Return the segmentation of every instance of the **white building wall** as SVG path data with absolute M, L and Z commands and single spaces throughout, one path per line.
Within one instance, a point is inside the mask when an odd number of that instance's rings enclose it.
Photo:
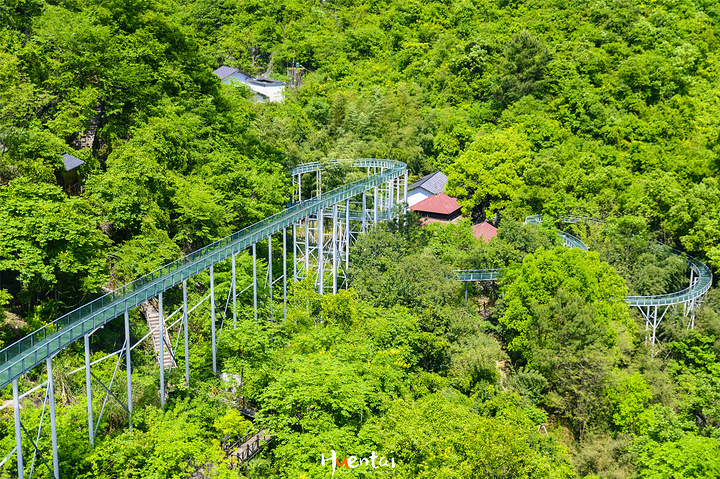
M 408 206 L 412 206 L 429 197 L 433 195 L 421 188 L 416 188 L 416 189 L 408 191 Z
M 267 97 L 267 101 L 276 102 L 282 102 L 284 99 L 284 91 L 285 85 L 260 85 L 252 81 L 252 78 L 249 77 L 241 72 L 237 72 L 223 80 L 226 83 L 239 82 L 245 84 L 254 92 L 253 99 L 258 102 L 263 102 Z
M 248 83 L 248 86 L 255 91 L 264 95 L 267 97 L 269 101 L 276 102 L 282 102 L 284 99 L 283 90 L 284 92 L 284 85 L 262 86 L 252 83 Z

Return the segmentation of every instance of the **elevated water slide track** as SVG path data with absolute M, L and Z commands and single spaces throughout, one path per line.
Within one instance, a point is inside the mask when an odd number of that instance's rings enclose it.
M 354 161 L 354 166 L 380 169 L 377 173 L 308 200 L 297 202 L 281 212 L 267 218 L 160 268 L 64 315 L 0 351 L 0 389 L 79 339 L 92 332 L 131 309 L 222 261 L 287 228 L 309 216 L 405 175 L 407 170 L 404 163 L 389 160 L 362 159 Z M 315 171 L 321 166 L 317 163 L 301 165 L 293 170 L 293 174 Z
M 86 376 L 89 442 L 93 446 L 95 434 L 109 397 L 114 399 L 128 412 L 130 428 L 132 423 L 131 352 L 133 347 L 130 340 L 129 311 L 152 298 L 158 298 L 162 329 L 167 319 L 163 312 L 163 292 L 183 283 L 182 319 L 185 337 L 185 358 L 188 358 L 188 314 L 209 298 L 211 305 L 213 372 L 216 372 L 215 302 L 213 266 L 232 257 L 232 301 L 234 306 L 237 298 L 235 279 L 235 258 L 238 253 L 252 248 L 253 266 L 253 307 L 258 315 L 258 289 L 256 245 L 267 240 L 268 258 L 272 257 L 272 235 L 282 233 L 283 303 L 287 306 L 288 257 L 293 257 L 293 278 L 297 280 L 306 277 L 312 277 L 312 268 L 319 270 L 317 287 L 320 293 L 337 290 L 340 251 L 339 244 L 344 245 L 347 265 L 352 222 L 364 232 L 368 224 L 389 219 L 396 204 L 401 203 L 401 180 L 407 192 L 407 169 L 405 163 L 380 159 L 359 159 L 334 162 L 367 169 L 368 176 L 323 194 L 319 180 L 315 197 L 303 200 L 301 187 L 296 199 L 283 211 L 183 257 L 90 302 L 64 315 L 0 351 L 0 389 L 12 383 L 16 446 L 0 462 L 0 470 L 12 454 L 16 454 L 18 477 L 24 479 L 23 434 L 34 452 L 30 472 L 32 476 L 36 455 L 53 477 L 59 478 L 52 358 L 74 342 L 84 339 Z M 45 458 L 37 444 L 40 434 L 33 438 L 20 420 L 20 399 L 42 387 L 46 387 L 43 418 L 48 404 L 51 427 L 52 458 Z M 125 319 L 125 343 L 120 350 L 96 361 L 90 361 L 90 336 L 109 322 L 121 316 Z M 189 311 L 187 301 L 187 280 L 206 270 L 210 270 L 210 293 Z M 46 365 L 47 380 L 20 395 L 18 378 L 42 364 Z M 104 384 L 91 370 L 91 365 L 113 356 L 119 357 L 109 385 Z M 127 401 L 126 405 L 111 391 L 123 354 L 126 360 L 127 380 Z M 98 418 L 93 415 L 93 394 L 91 384 L 94 379 L 107 391 Z M 309 163 L 293 169 L 293 180 L 300 182 L 304 172 L 318 171 L 318 181 L 323 164 Z M 272 314 L 273 286 L 279 279 L 274 278 L 271 260 L 267 269 L 270 314 Z M 310 258 L 309 234 L 313 221 L 316 228 L 314 260 Z M 327 286 L 322 277 L 323 267 L 326 263 L 331 266 L 332 287 Z M 160 398 L 163 405 L 165 394 L 164 367 L 160 366 Z M 286 243 L 288 228 L 292 228 L 293 254 L 289 256 Z M 362 210 L 357 214 L 358 204 L 351 210 L 351 199 L 362 195 Z M 304 249 L 296 236 L 303 230 L 305 250 L 298 263 L 296 253 Z M 337 214 L 340 207 L 345 207 L 345 225 Z M 324 223 L 331 222 L 332 234 L 323 231 Z M 189 379 L 189 363 L 184 360 L 186 383 Z M 369 199 L 365 193 L 375 191 Z M 326 259 L 332 251 L 332 260 Z M 331 249 L 324 250 L 330 242 Z
M 683 305 L 683 315 L 689 318 L 687 329 L 694 329 L 695 312 L 712 285 L 713 277 L 712 272 L 706 264 L 678 250 L 662 245 L 669 249 L 672 253 L 686 258 L 690 271 L 690 285 L 686 288 L 675 292 L 664 294 L 643 296 L 633 295 L 625 297 L 625 302 L 630 306 L 638 308 L 646 321 L 646 328 L 651 345 L 655 345 L 657 338 L 657 328 L 668 310 Z M 481 281 L 494 281 L 500 278 L 501 269 L 476 269 L 474 270 L 457 270 L 458 279 L 466 283 Z M 578 238 L 566 232 L 558 231 L 564 245 L 571 248 L 577 248 L 587 251 L 588 247 Z M 598 220 L 570 216 L 559 218 L 563 223 L 580 223 L 585 222 L 602 223 Z M 524 221 L 529 224 L 538 224 L 542 221 L 540 215 L 531 215 Z
M 392 217 L 395 206 L 407 202 L 407 169 L 405 163 L 379 159 L 360 159 L 298 165 L 291 172 L 296 190 L 291 205 L 283 211 L 164 266 L 155 271 L 98 298 L 66 314 L 0 351 L 0 388 L 13 384 L 16 446 L 0 464 L 0 469 L 11 454 L 17 453 L 18 477 L 24 478 L 22 439 L 23 431 L 53 477 L 59 478 L 55 421 L 52 357 L 79 339 L 85 339 L 86 376 L 88 395 L 88 420 L 90 443 L 94 440 L 91 377 L 100 382 L 107 392 L 100 417 L 110 394 L 129 412 L 131 426 L 132 409 L 130 353 L 131 349 L 128 312 L 151 298 L 159 298 L 162 317 L 162 293 L 183 283 L 183 318 L 185 329 L 185 344 L 187 352 L 187 301 L 185 284 L 189 278 L 209 269 L 211 293 L 200 302 L 211 298 L 213 366 L 215 372 L 215 300 L 213 290 L 213 266 L 229 258 L 233 258 L 233 305 L 237 296 L 235 289 L 235 255 L 252 247 L 253 267 L 254 307 L 257 315 L 257 287 L 255 246 L 260 242 L 268 240 L 268 256 L 272 254 L 271 238 L 275 234 L 283 232 L 283 283 L 288 281 L 285 229 L 292 227 L 293 236 L 293 279 L 298 280 L 312 276 L 312 268 L 318 270 L 316 286 L 321 294 L 329 288 L 322 277 L 324 264 L 329 264 L 332 269 L 332 292 L 337 291 L 340 245 L 345 248 L 345 266 L 348 260 L 349 243 L 355 226 L 355 234 L 366 232 L 368 224 L 387 220 Z M 124 351 L 127 363 L 128 402 L 127 407 L 111 392 L 112 382 L 107 387 L 90 370 L 90 359 L 89 338 L 97 330 L 121 315 L 125 318 L 126 343 L 121 350 L 108 356 L 118 355 L 117 370 Z M 47 367 L 47 381 L 31 390 L 27 394 L 46 384 L 45 402 L 50 406 L 52 449 L 52 470 L 20 419 L 18 378 L 44 362 Z M 628 297 L 625 302 L 640 309 L 654 332 L 667 309 L 683 303 L 685 315 L 692 315 L 712 284 L 712 273 L 706 265 L 688 256 L 691 270 L 691 286 L 683 290 L 665 295 Z M 327 165 L 345 165 L 367 169 L 367 177 L 327 192 L 322 192 L 321 172 Z M 497 280 L 500 270 L 457 271 L 457 279 L 465 282 Z M 302 175 L 316 173 L 315 197 L 303 200 Z M 567 233 L 559 232 L 566 246 L 588 250 L 581 240 Z M 164 399 L 164 368 L 160 367 L 161 403 Z M 331 241 L 322 225 L 327 222 L 332 224 Z M 268 268 L 268 283 L 275 284 L 270 262 Z M 315 234 L 315 252 L 307 239 Z M 344 207 L 344 223 L 337 211 Z M 539 222 L 539 217 L 530 217 L 528 222 Z M 283 288 L 283 300 L 287 300 L 287 288 Z M 270 304 L 272 309 L 272 288 L 269 288 Z M 190 380 L 186 361 L 186 381 Z M 361 195 L 361 201 L 350 202 Z M 332 251 L 332 261 L 326 258 Z M 659 316 L 658 308 L 665 308 Z M 304 238 L 299 240 L 301 230 Z

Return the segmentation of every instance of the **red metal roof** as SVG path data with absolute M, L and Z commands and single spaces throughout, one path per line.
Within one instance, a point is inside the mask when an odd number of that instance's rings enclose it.
M 493 226 L 487 222 L 483 222 L 472 226 L 472 230 L 474 235 L 477 239 L 482 239 L 486 242 L 490 242 L 493 237 L 497 236 L 497 229 Z
M 430 213 L 446 215 L 450 215 L 461 209 L 461 208 L 456 199 L 443 193 L 439 193 L 422 200 L 409 208 L 420 213 Z

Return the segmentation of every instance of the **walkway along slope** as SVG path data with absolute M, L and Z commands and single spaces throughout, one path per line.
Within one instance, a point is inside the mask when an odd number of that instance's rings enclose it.
M 690 286 L 684 289 L 667 294 L 643 296 L 627 296 L 624 301 L 630 306 L 637 307 L 645 319 L 647 328 L 651 333 L 648 338 L 653 346 L 656 341 L 657 327 L 670 307 L 675 308 L 679 305 L 683 305 L 683 314 L 689 317 L 688 329 L 693 329 L 695 313 L 705 295 L 709 290 L 712 284 L 713 276 L 709 267 L 702 262 L 678 250 L 671 248 L 672 253 L 686 257 L 690 268 Z M 466 283 L 480 281 L 493 281 L 498 279 L 501 273 L 501 269 L 476 269 L 474 270 L 455 270 L 458 280 Z M 559 236 L 563 239 L 563 245 L 572 248 L 577 248 L 587 251 L 587 246 L 578 238 L 565 232 L 558 231 Z M 538 225 L 541 221 L 540 215 L 533 215 L 526 218 L 525 223 Z M 560 220 L 569 223 L 576 223 L 580 221 L 575 217 L 564 217 Z
M 382 168 L 380 172 L 305 201 L 293 205 L 283 211 L 164 266 L 59 318 L 0 351 L 0 389 L 63 349 L 129 310 L 207 269 L 212 265 L 224 260 L 281 231 L 308 216 L 406 174 L 407 170 L 405 163 L 390 160 L 363 159 L 354 161 L 355 167 Z M 318 164 L 309 164 L 310 170 Z
M 292 204 L 285 210 L 235 233 L 98 298 L 63 316 L 0 351 L 0 389 L 12 383 L 16 445 L 3 462 L 12 454 L 17 454 L 18 477 L 23 477 L 23 426 L 19 400 L 42 387 L 48 387 L 45 396 L 51 423 L 52 456 L 49 462 L 28 434 L 28 438 L 53 477 L 60 478 L 57 448 L 52 357 L 75 341 L 85 339 L 85 366 L 72 372 L 86 371 L 88 437 L 92 447 L 108 398 L 113 397 L 128 414 L 128 423 L 132 428 L 132 349 L 145 339 L 132 346 L 129 318 L 129 311 L 154 298 L 158 297 L 160 338 L 167 333 L 165 324 L 175 314 L 183 312 L 175 323 L 183 322 L 177 333 L 178 343 L 183 330 L 185 354 L 178 357 L 184 362 L 186 384 L 190 384 L 188 337 L 188 315 L 207 299 L 210 303 L 212 370 L 217 374 L 216 353 L 216 316 L 213 269 L 216 264 L 227 259 L 232 259 L 232 286 L 226 302 L 226 311 L 232 294 L 233 316 L 238 295 L 236 291 L 235 260 L 237 253 L 252 248 L 253 263 L 253 302 L 256 315 L 258 310 L 257 244 L 267 239 L 268 257 L 272 257 L 272 235 L 282 232 L 283 268 L 283 302 L 286 308 L 288 272 L 287 228 L 292 228 L 293 280 L 311 277 L 316 269 L 318 293 L 336 292 L 339 285 L 339 269 L 348 265 L 350 240 L 367 231 L 368 224 L 381 222 L 391 218 L 395 206 L 407 203 L 407 169 L 405 163 L 379 159 L 360 159 L 329 162 L 367 169 L 367 177 L 325 193 L 321 190 L 321 172 L 329 164 L 307 163 L 294 168 L 292 172 L 294 191 Z M 655 330 L 668 308 L 683 304 L 683 314 L 692 318 L 688 327 L 693 327 L 694 312 L 712 283 L 712 272 L 703 262 L 688 257 L 691 273 L 690 288 L 664 295 L 625 298 L 627 303 L 640 309 L 655 341 Z M 108 322 L 122 316 L 125 323 L 125 342 L 121 349 L 91 362 L 90 336 Z M 188 307 L 186 282 L 207 269 L 210 273 L 210 293 L 192 308 Z M 18 378 L 45 361 L 47 380 L 21 395 Z M 183 303 L 175 312 L 165 317 L 162 305 L 163 292 L 183 283 Z M 110 383 L 106 386 L 90 369 L 95 364 L 116 355 L 117 363 Z M 457 271 L 458 280 L 466 282 L 498 279 L 499 270 Z M 125 405 L 111 390 L 122 359 L 125 360 L 127 399 Z M 101 384 L 106 392 L 99 416 L 94 418 L 92 380 Z M 303 174 L 316 173 L 315 197 L 303 200 L 302 187 Z M 588 250 L 581 240 L 566 233 L 559 232 L 566 246 Z M 160 404 L 165 402 L 165 368 L 160 367 Z M 281 279 L 274 278 L 270 261 L 267 275 L 270 286 Z M 269 305 L 272 316 L 273 288 L 268 288 Z M 246 458 L 257 449 L 248 447 L 243 452 Z M 540 217 L 528 217 L 528 222 L 539 222 Z M 255 442 L 257 446 L 265 436 L 261 434 Z M 405 178 L 401 194 L 401 177 Z M 326 266 L 328 275 L 322 279 Z
M 248 248 L 253 244 L 287 227 L 311 214 L 357 195 L 362 192 L 381 185 L 406 173 L 406 164 L 397 161 L 372 159 L 353 160 L 353 167 L 382 168 L 381 172 L 336 189 L 311 199 L 294 204 L 282 212 L 261 221 L 186 256 L 113 291 L 61 317 L 0 351 L 0 389 L 45 360 L 84 336 L 121 315 L 123 311 L 133 308 L 206 269 L 210 266 Z M 689 312 L 694 310 L 712 285 L 712 272 L 704 263 L 688 256 L 692 273 L 691 284 L 688 288 L 668 294 L 648 296 L 627 296 L 626 301 L 629 305 L 644 309 L 683 304 Z M 457 270 L 459 281 L 485 281 L 498 279 L 499 270 Z M 292 170 L 293 175 L 310 172 L 320 172 L 324 166 L 316 162 L 299 165 Z M 574 236 L 561 232 L 565 245 L 587 250 L 587 246 Z M 528 222 L 539 223 L 539 216 L 528 217 Z

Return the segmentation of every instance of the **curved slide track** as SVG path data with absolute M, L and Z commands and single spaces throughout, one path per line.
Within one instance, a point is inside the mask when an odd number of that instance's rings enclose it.
M 372 225 L 392 218 L 396 208 L 405 206 L 407 194 L 407 169 L 405 163 L 380 159 L 357 159 L 297 165 L 291 172 L 294 188 L 292 202 L 285 210 L 166 265 L 155 271 L 98 298 L 60 317 L 0 351 L 0 389 L 12 384 L 16 445 L 9 453 L 0 451 L 0 469 L 13 453 L 17 456 L 18 477 L 24 477 L 23 431 L 34 449 L 32 470 L 36 454 L 54 478 L 61 477 L 57 455 L 57 441 L 54 404 L 53 357 L 76 341 L 83 340 L 85 347 L 85 365 L 69 374 L 84 371 L 86 380 L 89 440 L 92 446 L 107 402 L 111 398 L 127 411 L 129 426 L 132 427 L 132 350 L 152 335 L 152 331 L 134 344 L 130 334 L 129 311 L 156 297 L 158 304 L 160 337 L 175 333 L 175 342 L 160 341 L 159 361 L 165 363 L 164 347 L 170 350 L 174 365 L 185 367 L 185 383 L 190 384 L 188 332 L 189 317 L 198 306 L 207 301 L 210 307 L 212 370 L 217 374 L 216 349 L 223 326 L 232 316 L 232 324 L 236 326 L 238 298 L 252 288 L 252 303 L 256 318 L 261 314 L 273 316 L 273 306 L 282 301 L 284 316 L 287 311 L 288 281 L 312 280 L 319 294 L 334 293 L 347 286 L 346 272 L 349 265 L 349 244 Z M 690 257 L 691 283 L 689 288 L 665 295 L 625 298 L 629 305 L 639 307 L 652 330 L 654 343 L 656 328 L 668 308 L 682 304 L 684 313 L 691 316 L 691 328 L 695 310 L 712 283 L 712 274 L 707 266 Z M 19 400 L 41 389 L 46 388 L 45 399 L 51 427 L 52 457 L 44 457 L 37 443 L 40 433 L 33 438 L 22 423 Z M 107 323 L 124 317 L 125 341 L 121 349 L 91 362 L 90 337 Z M 322 171 L 329 166 L 364 168 L 366 177 L 327 192 L 322 192 Z M 219 305 L 222 312 L 217 311 L 214 274 L 214 266 L 231 261 L 231 285 L 227 297 Z M 187 304 L 187 281 L 206 270 L 210 276 L 210 292 L 194 305 Z M 243 251 L 252 251 L 252 282 L 239 291 L 236 272 L 236 256 Z M 21 395 L 18 382 L 20 376 L 44 364 L 47 379 Z M 489 281 L 498 279 L 499 270 L 457 271 L 459 281 Z M 173 311 L 166 316 L 163 305 L 163 293 L 182 284 L 183 299 L 180 304 L 167 304 Z M 112 378 L 99 378 L 92 370 L 92 365 L 111 358 L 117 358 Z M 112 390 L 121 363 L 125 362 L 127 394 L 125 402 Z M 281 258 L 282 272 L 273 273 L 273 261 L 258 262 L 258 246 L 266 246 L 268 258 Z M 100 384 L 105 394 L 99 414 L 94 413 L 93 382 Z M 567 233 L 559 232 L 565 246 L 588 250 L 581 240 Z M 161 405 L 165 402 L 165 364 L 159 364 Z M 273 243 L 280 241 L 283 252 L 273 254 Z M 272 298 L 275 290 L 283 292 L 281 300 Z M 265 268 L 264 278 L 258 278 L 258 266 Z M 540 217 L 529 217 L 528 222 L 539 223 Z M 179 347 L 182 339 L 184 351 Z
M 654 347 L 657 340 L 657 329 L 664 316 L 670 308 L 677 309 L 681 304 L 683 309 L 683 315 L 689 318 L 687 329 L 694 329 L 695 313 L 712 284 L 713 276 L 709 267 L 700 261 L 678 250 L 671 248 L 672 253 L 686 257 L 690 272 L 690 284 L 687 288 L 667 294 L 643 296 L 627 296 L 624 301 L 629 305 L 638 308 L 646 321 L 647 338 Z M 500 269 L 479 269 L 475 270 L 457 270 L 458 279 L 466 283 L 466 300 L 467 298 L 467 283 L 478 281 L 493 281 L 498 279 L 501 273 Z M 571 248 L 577 248 L 587 251 L 588 247 L 578 238 L 565 232 L 557 231 L 565 246 Z M 566 223 L 581 223 L 590 222 L 600 224 L 600 220 L 568 216 L 559 219 Z M 538 225 L 542 218 L 538 215 L 533 215 L 526 218 L 525 223 Z
M 396 207 L 405 203 L 407 188 L 407 169 L 405 163 L 380 159 L 360 159 L 330 162 L 365 169 L 366 177 L 327 192 L 321 192 L 321 172 L 328 164 L 310 163 L 297 166 L 291 172 L 297 188 L 292 203 L 285 210 L 166 265 L 155 271 L 98 298 L 64 315 L 0 351 L 0 389 L 12 384 L 16 445 L 9 453 L 0 451 L 0 469 L 12 454 L 17 454 L 18 476 L 24 478 L 23 431 L 32 443 L 32 448 L 53 477 L 59 478 L 52 358 L 75 341 L 85 340 L 85 366 L 72 373 L 84 370 L 86 378 L 89 440 L 92 446 L 107 402 L 111 397 L 127 411 L 129 424 L 132 425 L 132 369 L 131 352 L 144 338 L 133 345 L 129 325 L 129 312 L 149 299 L 157 298 L 160 319 L 158 327 L 168 331 L 177 325 L 175 342 L 161 341 L 159 361 L 165 363 L 164 347 L 170 350 L 175 363 L 185 366 L 185 383 L 190 383 L 188 332 L 188 317 L 201 303 L 210 302 L 212 369 L 217 374 L 216 351 L 218 338 L 229 310 L 236 325 L 238 297 L 251 288 L 256 319 L 260 313 L 272 316 L 274 303 L 282 301 L 284 315 L 287 311 L 288 280 L 312 279 L 321 294 L 337 292 L 338 288 L 347 287 L 345 272 L 349 263 L 349 243 L 372 224 L 391 218 Z M 20 399 L 42 388 L 46 388 L 45 399 L 51 422 L 52 457 L 45 458 L 33 438 L 22 423 L 20 412 Z M 121 317 L 125 320 L 125 342 L 121 349 L 101 359 L 90 361 L 90 337 L 107 323 Z M 220 331 L 216 333 L 217 313 L 214 274 L 215 265 L 229 260 L 232 264 L 232 278 L 230 291 L 224 301 L 224 310 L 221 314 Z M 210 293 L 197 304 L 189 305 L 187 299 L 187 281 L 208 269 L 210 274 Z M 253 282 L 238 292 L 235 257 L 244 250 L 252 251 Z M 18 380 L 20 376 L 44 364 L 48 380 L 20 395 Z M 163 293 L 182 284 L 183 302 L 167 317 L 163 308 Z M 112 357 L 118 358 L 114 372 L 108 384 L 92 372 L 92 365 Z M 123 358 L 127 376 L 127 399 L 124 403 L 113 390 L 114 383 Z M 99 415 L 93 413 L 93 383 L 99 383 L 106 392 Z M 258 246 L 267 246 L 267 258 L 281 259 L 282 274 L 272 273 L 273 261 L 258 262 Z M 317 182 L 307 198 L 303 197 L 302 181 L 314 173 Z M 165 364 L 160 364 L 160 403 L 165 403 Z M 282 243 L 282 254 L 273 253 L 273 239 Z M 267 268 L 263 278 L 258 279 L 258 266 Z M 282 298 L 275 300 L 272 293 L 282 290 Z M 184 345 L 184 355 L 179 346 L 181 337 Z M 175 314 L 179 318 L 168 324 Z

